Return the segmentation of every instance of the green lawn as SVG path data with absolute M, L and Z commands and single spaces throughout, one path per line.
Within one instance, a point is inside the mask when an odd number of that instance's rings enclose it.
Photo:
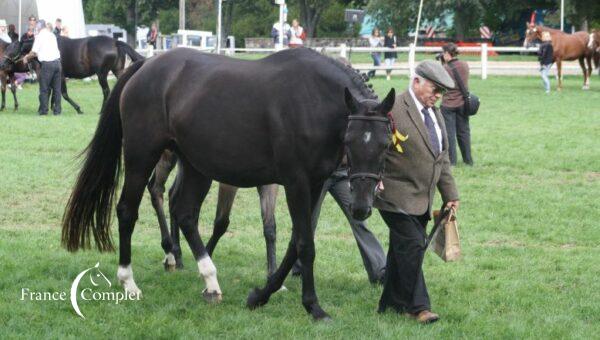
M 224 299 L 220 305 L 208 305 L 200 298 L 203 287 L 187 244 L 183 243 L 185 269 L 175 273 L 164 273 L 158 228 L 147 194 L 143 201 L 133 241 L 133 263 L 136 281 L 144 293 L 143 300 L 118 304 L 95 301 L 79 301 L 85 320 L 76 316 L 68 301 L 21 301 L 22 288 L 33 291 L 68 292 L 76 275 L 100 261 L 100 268 L 113 283 L 109 291 L 120 291 L 116 278 L 117 254 L 92 251 L 70 254 L 60 247 L 60 218 L 78 170 L 77 154 L 86 146 L 96 126 L 102 93 L 97 83 L 69 82 L 71 95 L 87 113 L 78 116 L 65 102 L 63 116 L 37 117 L 37 87 L 29 86 L 19 93 L 21 105 L 19 112 L 0 112 L 0 338 L 185 338 L 320 338 L 484 338 L 513 339 L 597 338 L 600 333 L 600 211 L 599 207 L 600 185 L 600 79 L 594 74 L 591 91 L 582 91 L 580 77 L 565 77 L 564 92 L 545 95 L 538 77 L 491 77 L 485 81 L 472 77 L 471 88 L 482 100 L 481 112 L 471 122 L 475 167 L 456 166 L 454 170 L 462 201 L 459 217 L 464 259 L 456 263 L 444 263 L 432 253 L 427 253 L 424 269 L 434 310 L 441 315 L 441 322 L 424 327 L 393 313 L 380 315 L 375 312 L 382 287 L 369 285 L 348 223 L 331 198 L 325 200 L 317 233 L 316 284 L 321 304 L 335 319 L 329 324 L 315 324 L 301 306 L 300 279 L 289 277 L 285 284 L 290 291 L 274 294 L 269 304 L 253 312 L 244 307 L 249 289 L 265 284 L 265 250 L 256 190 L 242 189 L 235 203 L 229 232 L 224 236 L 214 255 Z M 278 255 L 281 259 L 290 235 L 290 219 L 282 196 L 277 203 Z M 200 216 L 201 233 L 207 242 L 215 212 L 216 192 L 213 186 Z M 377 77 L 372 83 L 381 96 L 393 85 L 399 92 L 407 87 L 407 78 L 396 78 L 389 82 Z M 387 228 L 377 213 L 368 222 L 387 249 Z M 113 236 L 118 236 L 114 221 Z

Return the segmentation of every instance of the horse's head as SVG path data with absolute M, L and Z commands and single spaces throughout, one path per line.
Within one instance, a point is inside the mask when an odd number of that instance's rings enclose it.
M 0 70 L 10 70 L 17 63 L 20 56 L 21 46 L 19 42 L 15 41 L 6 47 L 0 61 Z
M 534 42 L 539 41 L 541 40 L 542 30 L 540 26 L 535 25 L 528 23 L 527 22 L 527 26 L 523 46 L 526 47 L 531 47 Z
M 596 53 L 600 53 L 600 31 L 594 30 L 593 30 L 589 37 L 588 44 L 588 48 L 592 50 L 592 51 Z
M 385 153 L 391 142 L 391 124 L 388 114 L 394 105 L 395 97 L 395 92 L 393 88 L 381 103 L 372 99 L 358 100 L 345 88 L 345 100 L 350 113 L 348 125 L 344 140 L 349 166 L 349 176 L 352 199 L 351 209 L 353 217 L 359 220 L 364 220 L 370 216 L 376 187 L 381 179 L 385 158 Z

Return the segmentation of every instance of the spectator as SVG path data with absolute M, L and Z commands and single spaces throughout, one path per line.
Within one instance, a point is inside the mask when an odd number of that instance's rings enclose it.
M 153 47 L 153 49 L 156 49 L 157 45 L 158 30 L 157 25 L 156 23 L 152 23 L 151 28 L 148 32 L 147 37 L 147 44 Z
M 28 30 L 22 35 L 20 39 L 21 43 L 26 43 L 28 42 L 33 43 L 34 39 L 35 39 L 36 25 L 37 21 L 35 17 L 36 16 L 30 16 L 28 20 Z
M 7 43 L 11 43 L 12 41 L 10 36 L 8 35 L 7 30 L 7 25 L 5 20 L 4 19 L 0 19 L 0 40 L 2 40 Z
M 539 48 L 538 53 L 538 59 L 540 63 L 540 69 L 543 82 L 546 94 L 550 94 L 550 81 L 548 75 L 554 61 L 553 51 L 552 40 L 551 36 L 549 32 L 545 31 L 546 32 L 542 32 L 542 43 Z
M 471 143 L 469 119 L 468 113 L 464 111 L 464 97 L 458 85 L 449 90 L 443 95 L 441 109 L 445 122 L 447 130 L 449 145 L 449 158 L 452 165 L 456 165 L 457 161 L 456 146 L 457 140 L 461 153 L 464 164 L 472 166 L 473 162 L 471 152 Z M 457 59 L 458 51 L 457 47 L 453 42 L 443 46 L 443 52 L 442 56 L 445 69 L 457 85 L 460 79 L 456 79 L 454 68 L 464 86 L 468 93 L 469 66 L 466 62 Z
M 51 88 L 54 98 L 54 115 L 59 115 L 61 112 L 61 70 L 60 52 L 58 48 L 57 39 L 55 35 L 47 27 L 45 21 L 41 20 L 37 24 L 37 28 L 39 32 L 34 42 L 31 52 L 23 57 L 23 62 L 27 63 L 27 59 L 37 57 L 41 64 L 41 68 L 39 81 L 40 91 L 39 99 L 40 103 L 38 111 L 39 116 L 48 114 L 48 101 Z
M 290 33 L 290 39 L 289 46 L 292 48 L 298 47 L 302 47 L 303 45 L 304 39 L 306 38 L 306 34 L 302 26 L 299 25 L 299 21 L 295 18 L 292 22 L 292 25 Z
M 55 22 L 55 26 L 53 32 L 56 36 L 60 36 L 62 32 L 63 27 L 62 26 L 62 20 L 59 18 L 57 18 Z
M 19 40 L 18 34 L 16 32 L 16 28 L 14 24 L 10 24 L 8 27 L 8 34 L 11 40 L 11 42 L 14 42 Z
M 385 63 L 388 68 L 386 71 L 388 82 L 391 78 L 391 74 L 392 70 L 391 68 L 394 64 L 397 57 L 397 52 L 384 52 Z M 384 47 L 393 48 L 394 50 L 397 46 L 397 39 L 392 28 L 391 27 L 387 29 L 387 33 L 384 39 Z
M 284 19 L 283 26 L 284 35 L 283 36 L 283 46 L 281 46 L 279 42 L 280 26 L 280 22 L 278 21 L 274 23 L 272 28 L 271 35 L 274 41 L 274 44 L 275 48 L 280 49 L 286 46 L 288 46 L 290 37 L 291 37 L 291 29 L 289 24 L 285 21 L 287 19 Z
M 379 48 L 383 46 L 383 43 L 379 28 L 374 28 L 370 37 L 369 36 L 369 41 L 370 47 L 375 48 Z M 372 52 L 371 55 L 375 67 L 379 67 L 381 64 L 381 52 Z M 367 75 L 371 78 L 375 76 L 376 71 L 374 70 L 370 70 Z

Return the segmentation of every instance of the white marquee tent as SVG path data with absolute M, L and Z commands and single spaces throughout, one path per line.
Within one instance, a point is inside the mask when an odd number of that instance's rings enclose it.
M 30 15 L 35 15 L 38 19 L 42 19 L 53 24 L 57 18 L 61 18 L 63 25 L 67 25 L 69 32 L 69 37 L 74 38 L 80 38 L 86 36 L 83 8 L 81 0 L 0 0 L 0 19 L 6 20 L 7 24 L 15 24 L 20 35 L 26 31 L 28 23 L 27 20 Z

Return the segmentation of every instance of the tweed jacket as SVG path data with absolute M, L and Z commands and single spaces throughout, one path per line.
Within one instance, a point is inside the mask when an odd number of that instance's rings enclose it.
M 438 123 L 442 132 L 442 152 L 435 156 L 422 116 L 408 90 L 397 96 L 391 113 L 397 130 L 404 136 L 409 137 L 404 141 L 399 142 L 403 152 L 398 151 L 393 145 L 386 151 L 385 168 L 383 174 L 383 189 L 378 192 L 375 199 L 374 206 L 381 210 L 418 216 L 432 212 L 432 204 L 436 187 L 440 190 L 444 202 L 458 200 L 458 193 L 451 172 L 448 151 L 448 139 L 443 117 L 437 108 L 433 108 Z

